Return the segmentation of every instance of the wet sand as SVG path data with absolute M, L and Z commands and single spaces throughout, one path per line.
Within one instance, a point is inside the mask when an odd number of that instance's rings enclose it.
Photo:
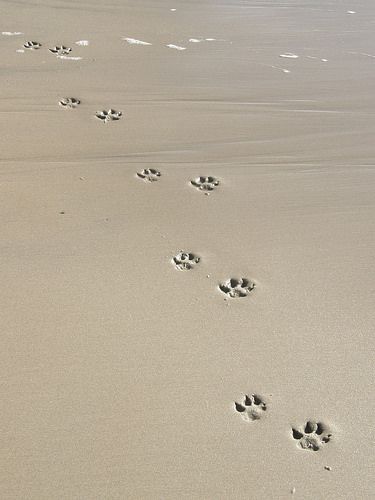
M 294 2 L 217 0 L 74 2 L 51 0 L 38 3 L 0 0 L 1 15 L 0 55 L 2 60 L 1 133 L 1 302 L 2 306 L 1 379 L 1 498 L 12 499 L 369 499 L 375 495 L 373 482 L 374 284 L 374 97 L 375 57 L 373 26 L 375 7 L 371 1 Z M 247 278 L 257 286 L 244 296 L 232 298 L 218 287 L 229 278 Z M 200 258 L 191 270 L 179 271 L 172 260 L 182 249 Z M 207 194 L 190 183 L 201 176 L 212 176 L 220 182 Z M 119 120 L 103 123 L 94 113 L 112 108 L 123 113 Z M 136 176 L 146 168 L 161 172 L 154 183 Z M 75 109 L 65 109 L 58 101 L 69 96 L 82 101 Z M 47 49 L 62 45 L 73 49 L 64 60 Z M 309 421 L 323 424 L 306 435 L 299 437 Z M 28 40 L 42 44 L 37 50 L 22 48 Z

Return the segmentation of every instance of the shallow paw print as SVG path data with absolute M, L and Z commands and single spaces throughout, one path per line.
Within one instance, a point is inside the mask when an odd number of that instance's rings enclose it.
M 172 260 L 176 268 L 180 270 L 190 270 L 194 268 L 200 261 L 200 258 L 194 254 L 189 252 L 180 251 L 177 255 L 174 256 Z
M 154 182 L 158 180 L 161 176 L 161 172 L 155 169 L 151 168 L 149 169 L 144 169 L 136 174 L 137 176 L 147 182 Z
M 57 55 L 58 56 L 67 55 L 73 50 L 69 47 L 63 46 L 56 46 L 54 47 L 49 49 L 50 52 Z
M 301 431 L 292 427 L 292 435 L 294 439 L 298 442 L 298 446 L 303 449 L 308 450 L 314 451 L 318 451 L 324 444 L 329 442 L 332 436 L 328 431 L 327 427 L 323 423 L 312 421 L 308 421 L 304 427 Z
M 40 48 L 41 48 L 42 45 L 40 43 L 33 41 L 28 41 L 23 44 L 23 48 L 31 50 L 36 50 Z
M 204 177 L 205 176 L 200 176 L 195 179 L 191 180 L 191 184 L 199 190 L 204 191 L 206 195 L 207 194 L 212 191 L 220 184 L 219 180 L 214 177 L 210 176 Z
M 68 98 L 64 98 L 59 101 L 59 105 L 66 108 L 75 108 L 80 104 L 80 100 L 75 98 L 69 97 Z
M 245 278 L 238 279 L 232 278 L 218 285 L 220 290 L 220 291 L 224 293 L 228 296 L 232 298 L 240 298 L 245 297 L 250 294 L 250 293 L 255 287 L 255 283 Z
M 113 109 L 108 109 L 110 110 L 105 110 L 96 112 L 95 116 L 99 119 L 105 123 L 112 121 L 116 121 L 120 119 L 122 115 L 122 111 L 117 111 Z
M 267 406 L 260 395 L 252 394 L 251 396 L 245 395 L 243 402 L 242 403 L 234 402 L 236 412 L 239 412 L 244 420 L 249 421 L 259 420 L 267 409 Z

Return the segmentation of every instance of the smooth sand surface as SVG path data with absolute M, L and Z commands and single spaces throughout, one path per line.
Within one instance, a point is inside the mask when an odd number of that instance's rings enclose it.
M 0 497 L 5 500 L 98 499 L 374 499 L 374 227 L 375 189 L 374 150 L 375 6 L 373 1 L 172 0 L 0 1 L 1 19 L 1 139 L 1 326 Z M 326 444 L 316 435 L 320 450 L 303 449 L 291 433 L 311 420 L 323 423 L 332 436 Z M 232 277 L 253 279 L 257 287 L 246 297 L 232 299 L 217 289 L 220 283 Z M 267 404 L 257 420 L 247 422 L 234 406 L 255 392 Z M 193 270 L 177 271 L 170 259 L 182 249 L 201 257 Z M 189 183 L 192 178 L 210 175 L 221 182 L 208 197 Z M 120 120 L 103 124 L 94 113 L 112 108 L 123 113 Z M 162 172 L 157 182 L 147 183 L 135 175 L 148 167 Z M 73 48 L 68 59 L 59 59 L 47 49 L 61 45 Z M 76 97 L 82 101 L 76 109 L 65 109 L 57 104 L 64 97 Z M 42 43 L 41 49 L 20 51 L 27 40 Z M 149 42 L 151 46 L 127 42 L 125 38 Z

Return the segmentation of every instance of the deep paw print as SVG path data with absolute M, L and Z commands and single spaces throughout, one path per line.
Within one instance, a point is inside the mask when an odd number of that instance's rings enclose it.
M 161 176 L 161 172 L 155 169 L 151 168 L 149 169 L 144 169 L 136 174 L 138 177 L 148 182 L 153 182 L 158 180 Z
M 57 55 L 58 56 L 67 55 L 73 50 L 69 47 L 63 46 L 56 46 L 54 47 L 49 49 L 50 52 Z
M 207 194 L 212 191 L 220 184 L 219 180 L 214 177 L 210 176 L 204 177 L 205 176 L 200 176 L 195 179 L 191 180 L 191 184 L 199 190 L 203 191 Z
M 40 43 L 33 41 L 28 41 L 23 44 L 23 48 L 31 50 L 36 50 L 40 48 L 41 48 L 42 45 Z
M 181 251 L 176 255 L 174 256 L 172 260 L 176 268 L 180 270 L 190 270 L 194 268 L 200 261 L 200 258 L 194 254 L 189 252 Z
M 113 109 L 108 109 L 110 110 L 105 110 L 96 112 L 95 116 L 99 119 L 105 123 L 112 121 L 116 121 L 120 119 L 122 115 L 122 111 L 117 111 Z
M 303 449 L 307 450 L 318 451 L 324 444 L 329 442 L 332 436 L 328 431 L 327 427 L 323 423 L 319 422 L 312 421 L 308 421 L 304 427 L 301 431 L 292 427 L 292 435 L 294 439 L 298 442 L 298 446 Z
M 219 285 L 219 289 L 228 296 L 232 298 L 240 298 L 245 297 L 250 294 L 250 293 L 255 287 L 255 283 L 245 278 L 238 279 L 232 278 L 220 284 Z
M 68 98 L 64 98 L 59 101 L 59 105 L 63 107 L 70 108 L 75 108 L 80 104 L 80 100 L 75 98 L 69 97 Z
M 267 410 L 267 406 L 260 395 L 252 394 L 251 396 L 245 395 L 242 403 L 234 403 L 236 411 L 240 413 L 244 420 L 249 421 L 259 420 L 262 416 L 262 414 Z

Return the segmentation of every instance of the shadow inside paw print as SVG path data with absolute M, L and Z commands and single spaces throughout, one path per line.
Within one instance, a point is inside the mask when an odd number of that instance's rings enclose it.
M 40 48 L 41 48 L 42 45 L 40 43 L 33 41 L 28 41 L 23 44 L 23 48 L 31 50 L 36 50 Z
M 158 180 L 161 176 L 160 170 L 159 172 L 158 170 L 151 168 L 147 169 L 144 169 L 136 174 L 137 176 L 147 182 L 154 182 Z
M 173 257 L 173 262 L 176 268 L 180 270 L 190 270 L 194 268 L 196 264 L 200 263 L 200 258 L 194 254 L 188 252 L 180 251 L 177 255 Z
M 75 108 L 80 104 L 80 100 L 75 98 L 67 97 L 69 98 L 64 98 L 59 101 L 59 105 L 63 107 L 70 108 Z
M 106 123 L 110 121 L 116 121 L 120 119 L 122 115 L 122 111 L 117 111 L 113 109 L 108 109 L 110 110 L 105 110 L 96 112 L 95 116 L 99 119 Z
M 235 410 L 240 413 L 244 420 L 249 421 L 259 420 L 262 416 L 263 412 L 267 411 L 267 406 L 260 395 L 252 394 L 251 396 L 245 395 L 244 399 L 242 403 L 235 402 Z
M 50 52 L 59 56 L 63 55 L 67 55 L 73 50 L 69 47 L 63 46 L 56 46 L 54 47 L 49 49 Z
M 318 451 L 324 444 L 329 442 L 332 436 L 328 431 L 327 427 L 323 423 L 319 422 L 312 421 L 308 421 L 302 430 L 292 428 L 292 435 L 294 439 L 298 442 L 298 446 L 303 449 L 314 451 Z
M 255 287 L 256 284 L 245 278 L 240 279 L 232 278 L 224 282 L 219 285 L 219 289 L 228 296 L 232 298 L 239 298 L 246 297 Z
M 206 176 L 208 177 L 201 176 L 197 178 L 192 180 L 191 179 L 191 184 L 199 190 L 203 191 L 207 193 L 212 191 L 220 184 L 219 180 L 212 176 Z

